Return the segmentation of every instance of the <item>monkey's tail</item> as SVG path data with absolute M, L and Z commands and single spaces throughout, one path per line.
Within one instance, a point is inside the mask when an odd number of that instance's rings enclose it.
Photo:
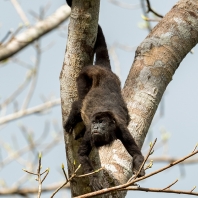
M 98 30 L 97 37 L 95 45 L 94 50 L 96 54 L 95 66 L 96 65 L 98 65 L 106 67 L 106 68 L 111 69 L 110 63 L 109 56 L 106 43 L 104 35 L 101 27 L 100 26 L 99 24 L 98 26 Z

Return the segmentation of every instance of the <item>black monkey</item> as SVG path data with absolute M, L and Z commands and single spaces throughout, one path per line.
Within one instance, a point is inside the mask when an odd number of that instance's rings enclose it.
M 126 149 L 133 158 L 133 167 L 136 172 L 139 169 L 144 159 L 140 150 L 134 140 L 127 127 L 129 123 L 130 119 L 127 108 L 121 93 L 121 87 L 119 78 L 111 71 L 110 61 L 104 36 L 101 27 L 98 25 L 98 32 L 94 50 L 96 57 L 95 65 L 84 66 L 77 79 L 78 100 L 73 102 L 70 114 L 64 126 L 66 132 L 71 133 L 77 123 L 83 121 L 86 129 L 80 146 L 78 151 L 79 159 L 85 173 L 88 173 L 94 170 L 88 157 L 91 151 L 92 147 L 98 147 L 111 144 L 114 140 L 118 139 L 122 142 Z M 98 190 L 102 188 L 102 186 L 99 182 L 95 174 L 90 177 L 90 184 L 94 190 Z M 138 176 L 142 176 L 145 174 L 143 168 Z M 68 5 L 71 6 L 72 0 L 67 0 Z

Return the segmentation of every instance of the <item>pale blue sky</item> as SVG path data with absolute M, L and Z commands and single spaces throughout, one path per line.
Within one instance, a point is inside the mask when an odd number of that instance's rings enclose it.
M 168 156 L 179 157 L 186 155 L 193 150 L 194 146 L 198 143 L 198 118 L 197 114 L 198 108 L 198 89 L 197 91 L 198 80 L 197 76 L 198 72 L 197 57 L 198 49 L 196 46 L 193 54 L 188 54 L 179 67 L 167 89 L 163 98 L 164 108 L 164 116 L 158 120 L 153 124 L 149 133 L 149 140 L 153 140 L 157 137 L 160 143 L 162 129 L 170 133 L 171 137 L 168 143 Z M 107 0 L 101 0 L 100 17 L 99 21 L 103 29 L 109 49 L 115 42 L 130 46 L 138 46 L 148 34 L 147 30 L 139 28 L 139 24 L 144 22 L 141 18 L 142 10 L 140 9 L 131 10 L 118 7 L 112 4 Z M 39 76 L 34 96 L 29 106 L 31 107 L 42 103 L 41 95 L 48 97 L 53 94 L 58 98 L 60 94 L 59 87 L 59 75 L 62 65 L 66 42 L 67 38 L 61 37 L 56 29 L 42 38 L 41 42 L 43 47 L 47 46 L 53 40 L 55 45 L 47 51 L 43 53 L 40 66 Z M 180 165 L 140 183 L 141 187 L 149 187 L 162 188 L 167 186 L 179 177 L 180 181 L 172 188 L 174 189 L 190 190 L 193 186 L 198 185 L 198 165 L 192 165 L 184 166 Z M 26 143 L 17 125 L 22 122 L 35 132 L 37 138 L 42 133 L 46 119 L 50 122 L 56 120 L 61 128 L 61 113 L 60 106 L 54 108 L 51 112 L 43 116 L 38 116 L 34 115 L 10 123 L 0 130 L 0 139 L 12 143 L 11 139 L 14 133 L 19 139 L 20 148 L 25 147 Z M 6 65 L 0 66 L 0 103 L 9 96 L 23 81 L 27 70 L 20 66 L 9 61 Z M 46 185 L 63 179 L 61 172 L 61 163 L 66 161 L 63 141 L 49 154 L 43 152 L 43 167 L 50 167 L 50 173 L 45 182 Z M 21 22 L 21 20 L 9 0 L 1 0 L 0 5 L 0 39 L 2 39 L 9 29 L 15 30 Z M 58 7 L 64 4 L 64 0 L 53 1 L 45 0 L 19 0 L 28 17 L 32 25 L 35 21 L 28 11 L 32 10 L 38 13 L 41 6 L 45 5 L 49 1 L 52 5 L 46 15 L 52 14 Z M 0 179 L 4 178 L 9 186 L 24 174 L 22 170 L 23 167 L 18 163 L 11 163 L 0 171 Z M 134 58 L 134 51 L 130 52 L 123 51 L 121 48 L 116 50 L 121 66 L 121 75 L 122 85 L 124 83 Z M 133 197 L 144 198 L 142 197 L 153 198 L 180 197 L 184 198 L 188 195 L 163 194 L 161 193 L 129 192 L 127 198 Z M 152 0 L 151 4 L 153 8 L 163 15 L 165 15 L 177 1 L 173 0 L 160 1 L 158 0 Z M 30 46 L 16 55 L 26 62 L 31 61 L 35 54 L 34 49 Z M 49 141 L 53 139 L 53 134 L 54 130 L 51 125 L 50 134 L 44 141 Z M 163 154 L 163 148 L 157 149 L 153 156 L 159 156 Z M 133 4 L 139 3 L 139 0 L 123 0 L 122 2 Z M 18 96 L 17 101 L 20 102 L 26 96 L 27 91 Z M 166 164 L 154 164 L 152 171 Z M 145 143 L 143 151 L 146 151 L 148 147 L 148 140 Z M 8 109 L 8 113 L 12 113 L 13 105 Z M 55 197 L 60 197 L 66 193 L 61 192 Z M 5 152 L 2 152 L 3 158 L 7 157 Z M 29 184 L 36 184 L 36 182 L 26 183 Z M 181 176 L 181 172 L 186 174 Z M 114 67 L 113 61 L 112 66 Z

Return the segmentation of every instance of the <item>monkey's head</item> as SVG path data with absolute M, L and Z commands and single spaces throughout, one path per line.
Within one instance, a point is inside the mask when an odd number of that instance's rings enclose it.
M 116 133 L 117 127 L 116 122 L 112 113 L 107 111 L 108 112 L 101 112 L 94 114 L 91 120 L 91 141 L 93 145 L 94 146 L 99 147 L 104 145 L 111 144 L 116 138 Z

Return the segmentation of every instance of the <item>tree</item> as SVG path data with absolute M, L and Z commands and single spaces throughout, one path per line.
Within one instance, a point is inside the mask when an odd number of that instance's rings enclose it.
M 134 62 L 123 89 L 123 94 L 129 108 L 132 120 L 129 127 L 139 146 L 142 146 L 152 120 L 162 96 L 175 71 L 185 56 L 197 42 L 197 22 L 196 18 L 197 0 L 181 0 L 159 23 L 139 46 L 136 51 Z M 16 0 L 11 0 L 17 9 L 21 18 L 27 26 L 27 30 L 22 33 L 18 33 L 22 28 L 21 26 L 14 32 L 10 38 L 6 36 L 1 42 L 0 49 L 0 58 L 2 66 L 10 60 L 16 63 L 19 63 L 27 67 L 31 66 L 29 75 L 14 93 L 0 104 L 2 113 L 13 102 L 16 111 L 7 115 L 3 115 L 0 119 L 0 124 L 3 126 L 12 121 L 35 113 L 40 115 L 53 106 L 61 104 L 59 99 L 51 99 L 43 104 L 32 108 L 28 108 L 31 99 L 34 91 L 37 79 L 42 49 L 39 40 L 42 36 L 62 23 L 69 15 L 70 11 L 66 5 L 61 8 L 52 16 L 45 20 L 41 20 L 47 7 L 42 8 L 39 15 L 32 11 L 33 16 L 42 21 L 33 26 L 29 26 L 29 22 L 27 18 L 21 10 Z M 62 72 L 60 76 L 63 120 L 65 120 L 69 111 L 71 103 L 76 97 L 75 80 L 82 66 L 93 61 L 93 54 L 92 50 L 96 34 L 99 9 L 99 1 L 91 0 L 78 1 L 76 0 L 73 5 L 69 30 L 68 43 Z M 99 172 L 107 187 L 111 187 L 121 184 L 125 184 L 131 176 L 131 167 L 130 158 L 118 140 L 109 148 L 101 148 L 98 155 L 97 151 L 91 155 L 98 156 L 91 160 L 98 165 L 98 169 L 102 165 L 106 169 Z M 59 142 L 62 137 L 59 133 L 44 149 L 40 147 L 43 136 L 36 141 L 30 129 L 21 123 L 19 127 L 23 133 L 25 138 L 29 146 L 15 152 L 13 148 L 9 148 L 8 144 L 1 140 L 2 150 L 8 151 L 8 157 L 0 161 L 0 168 L 4 167 L 14 159 L 26 166 L 29 163 L 24 163 L 22 156 L 27 150 L 34 154 L 41 149 L 45 154 L 49 147 L 54 146 Z M 76 152 L 78 148 L 78 142 L 73 140 L 73 136 L 65 136 L 69 173 L 71 177 L 71 188 L 74 196 L 89 192 L 90 188 L 84 188 L 88 182 L 85 177 L 76 179 L 76 175 L 72 175 L 76 169 L 80 175 L 82 170 L 79 169 Z M 15 57 L 10 58 L 16 53 L 27 46 L 32 42 L 36 52 L 35 66 L 26 63 Z M 125 191 L 118 191 L 118 189 L 136 190 L 179 193 L 178 192 L 169 190 L 170 186 L 162 189 L 151 189 L 135 187 L 128 187 L 123 185 L 108 190 L 115 197 L 125 197 Z M 0 195 L 16 194 L 23 195 L 37 193 L 37 188 L 20 189 L 20 183 L 18 187 L 6 188 L 0 191 Z M 22 104 L 22 108 L 18 109 L 18 103 L 15 99 L 24 89 L 27 86 L 28 82 L 32 82 L 27 96 Z M 42 188 L 43 192 L 56 189 L 62 185 L 57 184 L 50 187 Z M 29 173 L 33 173 L 37 164 L 32 163 Z M 124 3 L 116 1 L 110 1 L 124 7 Z M 154 12 L 147 0 L 148 10 Z M 182 193 L 192 194 L 193 189 Z M 147 18 L 146 12 L 144 19 L 148 21 L 153 19 Z M 76 134 L 80 129 L 79 125 L 75 130 Z M 12 167 L 10 171 L 16 173 Z M 103 197 L 110 197 L 106 193 Z M 196 151 L 188 156 L 195 155 Z M 41 182 L 38 187 L 41 189 Z M 50 172 L 47 168 L 45 172 Z M 164 160 L 173 160 L 168 158 Z M 93 196 L 93 194 L 89 194 L 88 196 Z M 152 29 L 150 25 L 148 29 Z M 28 167 L 23 167 L 29 170 Z
M 197 43 L 197 31 L 195 27 L 197 26 L 196 15 L 196 10 L 198 6 L 197 1 L 181 0 L 171 10 L 158 24 L 136 50 L 136 54 L 134 62 L 125 84 L 123 91 L 123 95 L 127 104 L 131 118 L 129 128 L 139 146 L 142 147 L 145 138 L 151 122 L 164 92 L 174 73 L 185 56 Z M 61 93 L 63 120 L 64 121 L 72 102 L 77 98 L 74 78 L 78 75 L 80 69 L 91 62 L 93 57 L 90 50 L 93 49 L 93 41 L 96 36 L 96 32 L 99 6 L 98 1 L 90 1 L 78 2 L 74 0 L 72 8 L 71 19 L 69 29 L 68 43 L 63 68 L 60 75 L 61 87 Z M 115 164 L 115 155 L 120 159 L 130 162 L 130 158 L 118 140 L 109 148 L 104 147 L 100 149 L 99 154 L 101 161 L 101 166 L 105 167 L 105 172 L 101 177 L 107 181 L 114 180 L 114 182 L 108 184 L 106 187 L 110 187 L 112 185 L 126 183 L 131 176 L 131 171 L 127 174 L 123 174 L 124 167 L 118 165 L 115 175 L 112 170 L 107 168 L 107 164 Z M 68 167 L 71 175 L 74 160 L 78 159 L 76 155 L 78 146 L 71 136 L 65 135 L 66 148 L 68 159 Z M 85 193 L 84 180 L 76 180 L 75 185 L 71 185 L 73 196 L 80 195 Z M 100 164 L 97 157 L 95 159 L 96 153 L 94 153 L 94 164 Z M 115 197 L 124 197 L 125 195 L 119 192 Z M 130 170 L 131 164 L 129 163 L 127 169 Z M 72 79 L 67 77 L 72 75 Z M 87 47 L 89 45 L 91 49 Z M 181 45 L 181 40 L 183 45 Z

